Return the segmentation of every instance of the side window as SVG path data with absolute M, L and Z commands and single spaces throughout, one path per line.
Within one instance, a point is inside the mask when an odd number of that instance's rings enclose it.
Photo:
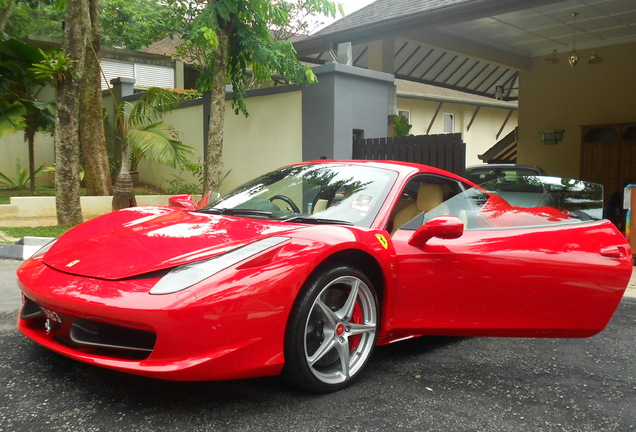
M 439 176 L 431 175 L 418 175 L 411 179 L 404 188 L 399 199 L 394 208 L 387 228 L 392 234 L 399 228 L 419 215 L 422 215 L 443 203 L 463 190 L 459 183 L 451 179 Z

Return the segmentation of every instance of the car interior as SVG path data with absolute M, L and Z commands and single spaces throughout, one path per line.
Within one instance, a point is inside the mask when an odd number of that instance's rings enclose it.
M 392 235 L 401 227 L 418 215 L 424 212 L 427 212 L 438 206 L 453 196 L 462 192 L 460 185 L 456 182 L 436 176 L 426 175 L 424 176 L 418 176 L 410 180 L 404 189 L 399 200 L 394 209 L 388 224 L 387 229 Z

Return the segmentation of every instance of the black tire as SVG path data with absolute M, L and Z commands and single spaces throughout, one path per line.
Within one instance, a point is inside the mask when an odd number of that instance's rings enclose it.
M 309 279 L 304 286 L 294 304 L 287 327 L 285 341 L 285 366 L 283 375 L 286 380 L 293 385 L 313 392 L 322 393 L 337 391 L 349 385 L 358 378 L 368 361 L 375 345 L 378 327 L 379 308 L 376 291 L 371 281 L 364 273 L 353 267 L 343 265 L 330 267 Z

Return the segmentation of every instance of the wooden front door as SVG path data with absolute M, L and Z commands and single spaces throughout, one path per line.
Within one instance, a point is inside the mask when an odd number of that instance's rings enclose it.
M 626 124 L 583 126 L 582 142 L 581 176 L 583 180 L 603 184 L 606 200 L 616 191 L 622 190 L 626 182 L 636 182 L 636 123 Z
M 611 207 L 615 208 L 616 221 L 611 213 L 605 215 L 620 227 L 624 212 L 622 212 L 622 193 L 625 185 L 636 183 L 636 123 L 628 123 L 626 124 L 592 125 L 582 127 L 582 134 L 581 179 L 602 184 L 604 188 L 604 199 L 607 204 L 606 208 Z

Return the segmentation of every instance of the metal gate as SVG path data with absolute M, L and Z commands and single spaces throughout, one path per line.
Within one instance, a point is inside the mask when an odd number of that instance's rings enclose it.
M 452 172 L 459 175 L 465 175 L 466 145 L 462 140 L 460 132 L 453 134 L 424 135 L 416 136 L 379 138 L 353 140 L 353 159 L 380 160 L 392 160 L 417 163 L 432 166 Z

